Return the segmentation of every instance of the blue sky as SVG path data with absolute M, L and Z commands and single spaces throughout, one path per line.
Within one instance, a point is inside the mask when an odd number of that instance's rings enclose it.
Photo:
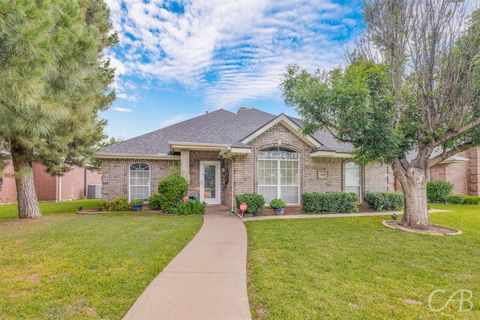
M 120 43 L 108 54 L 116 70 L 115 89 L 118 97 L 109 110 L 101 115 L 109 121 L 106 130 L 109 135 L 125 139 L 163 127 L 218 108 L 236 111 L 240 106 L 253 107 L 277 114 L 281 112 L 294 115 L 296 111 L 284 105 L 279 87 L 282 75 L 287 65 L 295 63 L 310 70 L 329 69 L 344 64 L 345 54 L 362 33 L 364 28 L 361 13 L 361 1 L 307 0 L 194 0 L 173 1 L 152 0 L 106 0 L 110 8 L 113 27 L 118 32 Z

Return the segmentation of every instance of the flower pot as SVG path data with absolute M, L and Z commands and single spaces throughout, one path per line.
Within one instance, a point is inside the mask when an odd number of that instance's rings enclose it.
M 141 211 L 142 206 L 141 204 L 139 205 L 132 205 L 132 210 L 135 211 Z
M 284 213 L 284 208 L 275 208 L 273 209 L 275 214 L 279 215 L 283 215 Z

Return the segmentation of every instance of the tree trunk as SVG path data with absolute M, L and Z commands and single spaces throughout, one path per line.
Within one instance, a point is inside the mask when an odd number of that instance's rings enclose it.
M 40 217 L 41 215 L 35 190 L 32 166 L 31 162 L 22 154 L 12 150 L 12 160 L 15 172 L 17 196 L 19 219 L 28 218 L 33 218 Z
M 404 195 L 405 205 L 402 223 L 409 227 L 420 229 L 427 229 L 429 226 L 428 209 L 426 188 L 427 182 L 427 170 L 411 167 L 406 170 L 395 170 L 395 173 L 401 184 Z

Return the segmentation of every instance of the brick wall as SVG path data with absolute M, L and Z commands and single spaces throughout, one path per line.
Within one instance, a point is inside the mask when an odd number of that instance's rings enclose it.
M 11 203 L 16 202 L 16 185 L 14 177 L 10 176 L 14 171 L 13 166 L 11 161 L 7 161 L 6 167 L 5 168 L 2 174 L 3 182 L 2 186 L 0 188 L 0 203 Z
M 159 180 L 167 176 L 176 170 L 178 170 L 180 164 L 178 160 L 158 160 L 136 159 L 104 159 L 102 162 L 102 198 L 106 200 L 112 200 L 121 196 L 128 196 L 128 177 L 129 165 L 133 163 L 145 163 L 150 165 L 151 175 L 151 189 L 150 193 L 152 194 L 156 192 Z
M 50 175 L 46 170 L 45 166 L 37 163 L 33 163 L 33 169 L 34 183 L 37 195 L 38 200 L 45 201 L 57 200 L 57 177 Z
M 364 192 L 371 192 L 394 191 L 394 177 L 393 170 L 390 165 L 385 165 L 378 163 L 373 163 L 365 166 L 364 171 L 363 180 L 364 178 Z
M 465 153 L 469 160 L 468 167 L 468 183 L 469 187 L 468 192 L 471 195 L 480 196 L 480 176 L 479 178 L 480 172 L 480 147 L 475 147 L 465 152 Z
M 61 177 L 62 193 L 60 199 L 58 198 L 59 178 L 51 175 L 47 172 L 45 166 L 37 163 L 33 163 L 33 168 L 34 184 L 38 200 L 43 201 L 51 201 L 77 199 L 84 197 L 84 183 L 85 173 L 84 168 L 72 165 L 72 169 L 66 173 Z M 16 202 L 16 188 L 15 179 L 9 175 L 13 173 L 13 165 L 9 160 L 4 172 L 3 185 L 0 191 L 0 203 L 7 203 Z M 96 172 L 87 171 L 87 184 L 101 184 L 101 174 Z

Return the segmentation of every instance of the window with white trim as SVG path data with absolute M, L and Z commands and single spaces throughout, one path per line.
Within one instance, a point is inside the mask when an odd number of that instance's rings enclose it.
M 150 193 L 150 168 L 148 164 L 142 163 L 135 163 L 130 165 L 129 170 L 129 195 L 130 201 L 135 199 L 148 200 Z
M 289 149 L 277 147 L 260 150 L 258 162 L 258 193 L 264 197 L 267 204 L 273 199 L 277 198 L 281 198 L 288 204 L 299 204 L 299 198 L 300 182 L 298 153 Z
M 360 198 L 361 196 L 361 169 L 360 165 L 350 161 L 351 162 L 346 162 L 344 165 L 344 191 L 347 192 L 351 192 L 356 193 Z

